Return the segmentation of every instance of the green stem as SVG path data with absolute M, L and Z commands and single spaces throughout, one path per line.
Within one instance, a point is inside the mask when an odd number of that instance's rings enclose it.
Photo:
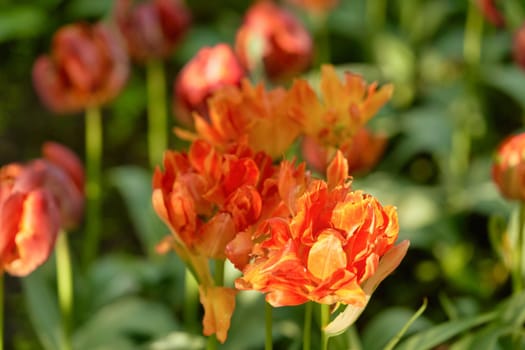
M 100 109 L 96 106 L 91 106 L 86 109 L 85 124 L 86 182 L 86 227 L 84 251 L 84 267 L 87 268 L 95 257 L 97 253 L 101 228 L 100 221 L 101 173 L 102 141 L 102 122 Z
M 523 249 L 525 230 L 525 203 L 520 201 L 519 206 L 519 218 L 516 237 L 515 252 L 515 262 L 513 272 L 513 290 L 514 294 L 519 294 L 523 289 L 523 259 L 524 247 Z
M 478 66 L 480 61 L 481 53 L 481 43 L 483 28 L 483 19 L 475 1 L 471 0 L 467 11 L 467 17 L 465 27 L 463 52 L 466 63 L 472 66 Z
M 198 289 L 198 285 L 193 275 L 187 267 L 185 271 L 184 286 L 185 290 L 184 307 L 183 311 L 184 313 L 184 320 L 187 327 L 190 332 L 196 331 L 198 326 L 198 321 L 197 319 L 199 303 L 198 295 L 199 293 Z
M 307 302 L 305 305 L 304 323 L 303 332 L 303 350 L 310 350 L 311 348 L 311 332 L 312 320 L 313 306 L 313 302 Z
M 166 82 L 164 69 L 162 61 L 153 59 L 148 61 L 146 66 L 147 72 L 147 85 L 148 107 L 148 147 L 150 166 L 153 168 L 161 162 L 163 153 L 167 148 L 168 142 L 168 137 L 167 126 L 168 122 L 167 118 L 166 95 Z
M 208 337 L 206 349 L 209 350 L 216 350 L 217 348 L 217 340 L 215 336 L 213 335 L 212 335 Z
M 330 48 L 330 32 L 327 23 L 327 13 L 313 13 L 311 19 L 314 27 L 315 43 L 316 52 L 315 57 L 315 67 L 320 67 L 322 64 L 329 63 L 331 59 Z
M 218 286 L 223 286 L 224 284 L 224 274 L 225 260 L 223 259 L 215 259 L 214 261 L 215 265 L 214 278 L 215 284 Z
M 387 1 L 385 0 L 370 0 L 366 2 L 366 18 L 368 23 L 366 24 L 368 28 L 369 35 L 377 34 L 383 27 L 386 19 Z
M 57 284 L 59 304 L 60 306 L 62 326 L 63 330 L 62 349 L 67 350 L 71 349 L 71 333 L 73 296 L 73 287 L 72 268 L 67 233 L 61 229 L 58 236 L 55 250 L 56 256 Z
M 329 305 L 325 304 L 320 304 L 321 312 L 320 311 L 321 331 L 321 350 L 327 350 L 328 348 L 328 342 L 329 338 L 327 334 L 324 331 L 324 327 L 329 323 L 330 315 L 329 309 Z
M 272 314 L 273 310 L 272 306 L 268 303 L 266 301 L 265 306 L 265 350 L 272 350 L 273 346 L 272 327 Z

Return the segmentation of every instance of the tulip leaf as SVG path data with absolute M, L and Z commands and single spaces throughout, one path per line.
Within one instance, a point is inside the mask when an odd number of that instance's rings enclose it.
M 372 318 L 370 322 L 367 323 L 361 334 L 364 349 L 368 349 L 372 350 L 377 349 L 383 349 L 386 344 L 399 332 L 399 325 L 406 324 L 414 314 L 413 310 L 399 307 L 392 307 L 380 312 Z M 420 317 L 411 324 L 406 333 L 410 334 L 431 326 L 432 324 L 424 317 Z
M 16 39 L 24 38 L 39 35 L 46 23 L 46 16 L 43 10 L 30 6 L 14 6 L 0 11 L 0 42 Z
M 512 98 L 524 108 L 525 108 L 525 91 L 523 87 L 525 83 L 525 75 L 523 71 L 515 65 L 487 65 L 480 70 L 483 78 L 487 84 L 500 90 Z
M 496 315 L 495 311 L 487 314 L 477 315 L 477 316 L 450 321 L 440 324 L 418 333 L 410 337 L 399 345 L 395 350 L 410 350 L 415 349 L 420 350 L 431 349 L 456 336 L 470 329 L 488 322 L 494 319 Z
M 111 182 L 120 192 L 126 204 L 130 218 L 133 224 L 144 249 L 148 254 L 153 255 L 155 251 L 155 247 L 168 231 L 157 216 L 153 209 L 151 202 L 151 196 L 152 192 L 151 181 L 152 176 L 150 172 L 142 168 L 131 166 L 121 166 L 123 167 L 114 168 L 109 171 L 109 178 Z
M 60 323 L 60 317 L 56 298 L 45 278 L 42 268 L 33 271 L 29 276 L 23 277 L 22 282 L 23 292 L 30 319 L 35 330 L 45 350 L 55 350 L 60 348 L 60 340 L 62 337 L 62 331 Z M 46 263 L 51 265 L 55 261 L 51 259 Z
M 93 314 L 91 318 L 75 332 L 73 339 L 74 349 L 86 350 L 103 349 L 137 349 L 137 343 L 146 343 L 158 338 L 165 336 L 177 328 L 177 324 L 167 308 L 161 304 L 144 300 L 135 297 L 119 298 L 119 300 L 102 308 L 97 312 Z

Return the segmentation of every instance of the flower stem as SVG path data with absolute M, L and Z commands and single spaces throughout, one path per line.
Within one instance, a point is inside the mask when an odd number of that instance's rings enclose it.
M 476 66 L 479 64 L 481 53 L 481 40 L 483 28 L 483 19 L 478 8 L 474 1 L 469 1 L 469 6 L 467 12 L 467 17 L 465 25 L 465 28 L 463 52 L 464 58 L 467 63 L 472 66 Z
M 312 315 L 313 303 L 308 301 L 305 305 L 304 321 L 303 334 L 303 350 L 310 350 L 311 348 L 311 335 Z
M 367 25 L 370 36 L 377 33 L 383 28 L 385 21 L 386 17 L 387 5 L 387 0 L 371 0 L 366 2 L 366 17 L 368 22 Z
M 72 317 L 73 295 L 73 287 L 72 270 L 70 254 L 68 242 L 67 232 L 61 230 L 58 236 L 55 250 L 56 256 L 57 284 L 59 304 L 60 306 L 63 335 L 62 344 L 62 350 L 67 350 L 71 349 L 71 327 Z
M 153 168 L 161 162 L 163 153 L 167 148 L 167 119 L 166 96 L 166 83 L 164 67 L 161 60 L 152 59 L 148 61 L 146 66 L 147 72 L 147 85 L 148 107 L 148 147 L 150 166 Z
M 323 350 L 327 350 L 328 348 L 328 342 L 329 338 L 327 334 L 324 332 L 324 328 L 329 322 L 329 314 L 330 316 L 329 309 L 329 305 L 325 304 L 320 304 L 321 312 L 320 311 L 321 335 L 321 345 L 320 349 Z
M 316 49 L 315 60 L 315 67 L 320 67 L 322 64 L 330 62 L 330 35 L 329 29 L 327 23 L 327 13 L 314 13 L 311 17 L 311 21 L 314 25 L 315 45 Z
M 514 257 L 515 255 L 515 261 L 513 271 L 513 290 L 514 294 L 519 294 L 523 289 L 523 254 L 524 250 L 523 247 L 524 243 L 525 227 L 525 203 L 520 201 L 519 206 L 519 217 L 516 235 L 515 250 Z
M 265 350 L 272 350 L 273 346 L 272 327 L 272 315 L 273 309 L 271 305 L 269 303 L 265 302 Z
M 101 167 L 102 145 L 102 126 L 101 113 L 98 106 L 91 106 L 86 109 L 85 124 L 86 180 L 86 227 L 84 251 L 84 268 L 88 267 L 97 254 L 100 232 L 100 207 L 101 185 Z
M 185 269 L 184 288 L 184 292 L 185 296 L 184 301 L 184 320 L 187 327 L 190 332 L 196 331 L 198 322 L 197 318 L 198 312 L 198 286 L 193 275 L 189 269 Z

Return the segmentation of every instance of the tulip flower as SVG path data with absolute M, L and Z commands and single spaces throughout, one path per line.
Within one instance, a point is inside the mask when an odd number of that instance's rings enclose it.
M 106 103 L 115 98 L 122 88 L 127 79 L 129 69 L 127 56 L 117 36 L 107 25 L 101 24 L 91 25 L 83 23 L 68 25 L 57 31 L 53 38 L 51 54 L 42 56 L 37 59 L 33 67 L 33 80 L 36 91 L 44 104 L 53 111 L 59 113 L 70 113 L 77 112 L 92 106 L 99 106 Z
M 203 140 L 195 140 L 187 152 L 166 151 L 164 158 L 164 172 L 157 168 L 154 173 L 152 202 L 154 209 L 171 231 L 171 244 L 173 249 L 189 267 L 199 284 L 201 302 L 205 309 L 203 323 L 205 335 L 216 334 L 218 341 L 225 342 L 230 319 L 234 306 L 234 290 L 217 285 L 213 280 L 208 265 L 208 259 L 214 259 L 217 263 L 223 262 L 226 257 L 225 247 L 238 233 L 257 223 L 268 210 L 263 210 L 263 200 L 268 191 L 267 180 L 271 180 L 272 173 L 270 156 L 259 153 L 255 153 L 243 145 L 235 145 L 222 152 Z M 269 195 L 276 192 L 269 191 Z
M 318 96 L 305 79 L 296 79 L 291 89 L 291 96 L 296 107 L 294 113 L 298 114 L 300 119 L 305 121 L 304 133 L 313 138 L 321 145 L 339 147 L 349 140 L 369 121 L 390 98 L 393 92 L 393 87 L 390 83 L 378 89 L 377 83 L 367 85 L 361 76 L 346 72 L 341 82 L 333 66 L 329 65 L 324 65 L 321 70 L 321 78 L 320 85 L 321 97 Z
M 225 87 L 217 91 L 208 101 L 208 119 L 196 113 L 194 116 L 196 133 L 194 134 L 179 129 L 175 131 L 180 137 L 191 140 L 202 138 L 219 148 L 227 148 L 230 144 L 235 143 L 244 138 L 250 147 L 255 151 L 261 151 L 275 158 L 282 157 L 302 131 L 302 121 L 295 115 L 290 113 L 292 101 L 289 97 L 289 92 L 283 88 L 279 87 L 268 90 L 261 84 L 254 86 L 246 79 L 242 81 L 240 88 L 236 86 Z M 268 142 L 269 138 L 273 142 Z
M 279 191 L 284 203 L 291 197 L 295 201 L 288 201 L 290 216 L 269 218 L 258 225 L 252 236 L 254 243 L 250 260 L 242 269 L 243 275 L 234 282 L 239 290 L 255 290 L 265 293 L 267 302 L 274 307 L 297 305 L 312 301 L 322 304 L 331 305 L 341 303 L 362 309 L 367 303 L 370 295 L 377 286 L 399 263 L 406 252 L 407 243 L 403 243 L 393 259 L 387 253 L 393 249 L 399 230 L 396 208 L 389 206 L 382 206 L 376 198 L 360 191 L 351 191 L 347 165 L 342 153 L 338 152 L 335 158 L 328 167 L 328 181 L 302 179 L 291 171 L 290 163 L 281 169 Z
M 313 51 L 313 43 L 310 35 L 304 26 L 293 14 L 270 1 L 260 1 L 255 3 L 250 7 L 245 15 L 244 20 L 236 35 L 235 50 L 240 60 L 246 69 L 253 71 L 262 68 L 268 77 L 273 80 L 285 80 L 305 70 L 311 63 Z
M 118 26 L 125 39 L 130 56 L 138 61 L 145 62 L 151 59 L 163 59 L 169 56 L 173 50 L 181 41 L 188 29 L 191 21 L 191 15 L 181 0 L 153 0 L 136 4 L 133 0 L 117 0 L 115 7 L 115 18 Z
M 245 76 L 245 72 L 230 46 L 226 44 L 218 44 L 212 47 L 205 47 L 199 50 L 195 56 L 183 68 L 180 72 L 174 84 L 174 114 L 179 121 L 186 125 L 192 125 L 192 113 L 195 112 L 208 119 L 207 101 L 206 101 L 214 92 L 226 86 L 232 86 L 239 85 Z

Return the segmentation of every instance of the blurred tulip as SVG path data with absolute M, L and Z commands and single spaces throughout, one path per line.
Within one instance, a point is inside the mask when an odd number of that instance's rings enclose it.
M 509 137 L 502 142 L 498 148 L 492 168 L 492 177 L 501 194 L 507 199 L 525 201 L 525 133 L 521 133 Z
M 88 107 L 102 105 L 116 97 L 123 87 L 128 77 L 129 67 L 127 55 L 118 37 L 110 27 L 101 23 L 94 25 L 81 23 L 64 26 L 54 34 L 51 54 L 39 57 L 35 62 L 33 68 L 33 81 L 36 91 L 44 104 L 53 111 L 59 113 L 71 113 L 80 111 Z
M 51 194 L 45 189 L 39 188 L 29 192 L 11 191 L 0 204 L 0 259 L 1 269 L 12 275 L 21 277 L 29 274 L 39 266 L 45 262 L 51 253 L 60 227 L 59 213 Z
M 337 6 L 340 0 L 287 0 L 288 2 L 304 9 L 312 13 L 324 13 L 328 12 Z
M 286 10 L 269 1 L 258 1 L 247 11 L 242 25 L 239 29 L 236 36 L 235 49 L 238 56 L 243 65 L 249 70 L 258 69 L 258 65 L 262 65 L 268 77 L 275 80 L 285 80 L 305 70 L 311 64 L 313 53 L 313 44 L 311 36 L 299 20 Z
M 180 72 L 175 82 L 174 91 L 174 113 L 177 119 L 186 125 L 193 125 L 192 113 L 195 111 L 206 118 L 208 117 L 207 104 L 206 100 L 216 91 L 224 86 L 239 85 L 245 76 L 245 72 L 230 46 L 223 44 L 219 44 L 213 47 L 205 47 L 199 50 L 194 58 L 188 62 Z
M 130 56 L 139 61 L 146 61 L 153 58 L 162 59 L 170 55 L 175 47 L 182 39 L 186 33 L 191 21 L 191 15 L 188 9 L 184 5 L 183 1 L 177 0 L 153 0 L 137 4 L 132 0 L 118 0 L 115 9 L 115 18 L 120 30 L 125 38 Z
M 44 159 L 45 159 L 65 172 L 73 182 L 82 195 L 84 192 L 85 181 L 84 174 L 84 168 L 80 160 L 75 153 L 66 147 L 56 142 L 45 142 L 42 147 L 42 152 Z
M 339 148 L 348 162 L 348 170 L 351 175 L 366 173 L 372 169 L 377 163 L 385 150 L 387 143 L 387 139 L 385 135 L 379 134 L 374 134 L 365 128 L 361 128 L 349 141 L 345 143 Z M 301 147 L 303 156 L 307 163 L 315 170 L 321 173 L 324 173 L 331 157 L 334 149 L 328 149 L 318 144 L 313 138 L 306 136 L 302 141 Z
M 505 25 L 505 20 L 502 14 L 498 9 L 495 3 L 498 0 L 475 0 L 480 10 L 486 19 L 488 21 L 497 27 L 501 27 Z

